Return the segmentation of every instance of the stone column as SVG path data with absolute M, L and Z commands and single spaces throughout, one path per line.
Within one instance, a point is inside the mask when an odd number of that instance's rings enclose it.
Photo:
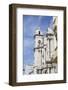
M 44 48 L 44 63 L 46 66 L 46 48 Z

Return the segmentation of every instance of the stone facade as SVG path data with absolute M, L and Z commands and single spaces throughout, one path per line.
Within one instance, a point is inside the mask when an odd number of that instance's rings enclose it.
M 40 29 L 41 28 L 37 28 L 34 36 L 35 41 L 34 56 L 34 72 L 35 74 L 50 73 L 57 73 L 57 29 L 56 31 L 57 27 L 57 22 L 56 17 L 53 17 L 53 30 L 49 28 L 48 28 L 47 32 L 44 34 L 43 35 Z

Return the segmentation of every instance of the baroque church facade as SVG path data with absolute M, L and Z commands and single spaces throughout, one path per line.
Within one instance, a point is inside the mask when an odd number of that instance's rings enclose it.
M 35 30 L 34 39 L 35 46 L 34 44 L 35 48 L 34 46 L 34 63 L 32 66 L 28 66 L 31 67 L 31 68 L 27 74 L 44 74 L 53 73 L 57 73 L 58 72 L 58 68 L 57 65 L 58 67 L 57 56 L 57 18 L 55 17 L 53 17 L 53 30 L 50 28 L 48 28 L 47 32 L 44 34 L 42 33 L 39 27 Z

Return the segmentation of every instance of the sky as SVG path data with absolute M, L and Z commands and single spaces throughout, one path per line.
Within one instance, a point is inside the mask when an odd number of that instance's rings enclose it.
M 34 46 L 34 34 L 37 27 L 40 27 L 40 31 L 43 33 L 45 33 L 47 31 L 48 27 L 52 28 L 52 23 L 53 25 L 52 20 L 53 22 L 53 16 L 42 16 L 28 15 L 23 15 L 23 30 L 24 34 L 23 32 L 24 36 L 24 41 L 23 39 L 24 44 L 23 49 L 24 47 L 23 51 L 24 49 L 24 57 L 23 55 L 24 64 L 29 64 L 30 65 L 34 63 L 34 50 L 33 52 Z

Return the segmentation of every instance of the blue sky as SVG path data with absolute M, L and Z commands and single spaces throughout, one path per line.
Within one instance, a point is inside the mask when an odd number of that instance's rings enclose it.
M 40 32 L 41 30 L 44 34 L 46 32 L 48 27 L 52 28 L 52 24 L 53 16 L 41 16 L 27 15 L 23 15 L 23 21 L 24 29 L 23 27 L 24 33 L 24 42 L 23 40 L 24 44 L 24 48 L 23 46 L 24 50 L 24 55 L 23 60 L 24 58 L 24 64 L 33 64 L 34 62 L 34 50 L 33 52 L 34 44 L 34 36 L 33 38 L 35 31 L 35 29 L 38 27 L 40 27 Z

